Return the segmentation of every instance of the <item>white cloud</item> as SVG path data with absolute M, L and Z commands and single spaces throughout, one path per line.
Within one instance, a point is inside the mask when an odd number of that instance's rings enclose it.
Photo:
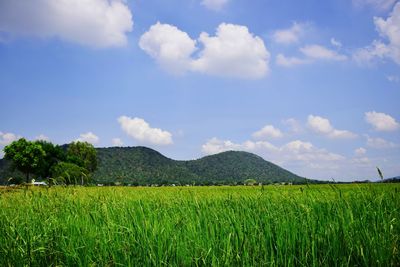
M 288 118 L 290 119 L 283 120 L 283 124 L 287 125 L 289 128 L 290 132 L 295 133 L 299 133 L 303 131 L 303 129 L 300 123 L 300 122 L 293 118 Z
M 258 139 L 275 138 L 279 138 L 283 136 L 282 132 L 277 128 L 271 125 L 266 125 L 261 129 L 252 134 L 253 138 Z
M 388 81 L 397 83 L 400 82 L 400 77 L 396 75 L 389 75 L 386 77 Z
M 215 137 L 206 142 L 202 147 L 202 152 L 208 155 L 213 154 L 220 153 L 226 151 L 250 151 L 248 152 L 263 151 L 276 152 L 280 149 L 270 143 L 266 141 L 259 141 L 255 142 L 249 140 L 242 143 L 241 144 L 235 143 L 229 140 L 221 140 Z
M 298 23 L 294 22 L 292 26 L 289 28 L 275 31 L 273 35 L 273 40 L 277 43 L 288 44 L 297 43 L 302 35 L 304 35 L 306 25 L 301 23 Z
M 281 150 L 288 160 L 292 160 L 303 161 L 313 164 L 317 164 L 321 161 L 325 162 L 338 161 L 346 159 L 341 155 L 329 152 L 324 149 L 318 148 L 309 142 L 305 142 L 300 140 L 295 140 L 284 145 Z
M 385 58 L 390 51 L 388 47 L 383 43 L 380 41 L 374 40 L 371 45 L 364 48 L 359 49 L 353 54 L 353 58 L 355 62 L 362 66 L 371 66 L 377 59 L 381 59 Z
M 203 45 L 200 51 L 196 46 L 196 41 L 191 39 L 188 34 L 171 25 L 157 23 L 150 28 L 140 39 L 139 46 L 159 63 L 166 70 L 173 73 L 183 73 L 187 71 L 198 72 L 218 76 L 223 76 L 254 79 L 263 77 L 270 71 L 268 66 L 270 55 L 261 38 L 254 36 L 248 31 L 247 27 L 243 26 L 223 23 L 218 26 L 215 36 L 210 36 L 206 33 L 201 33 L 198 41 Z M 192 54 L 197 50 L 199 50 L 196 56 Z
M 67 0 L 62 1 L 46 0 L 25 1 L 23 0 L 5 0 L 0 2 L 0 32 L 4 32 L 16 36 L 35 36 L 43 38 L 55 37 L 72 42 L 93 47 L 102 47 L 121 46 L 126 45 L 127 41 L 126 33 L 131 31 L 133 26 L 132 14 L 124 0 Z
M 120 146 L 118 147 L 123 146 L 123 141 L 119 138 L 113 138 L 112 141 L 112 145 L 115 146 Z
M 221 153 L 221 152 L 233 150 L 243 150 L 244 145 L 242 144 L 236 144 L 229 140 L 221 140 L 215 137 L 213 137 L 204 144 L 202 146 L 202 152 L 208 155 L 213 154 Z
M 365 120 L 374 127 L 375 130 L 380 131 L 394 131 L 400 128 L 400 124 L 392 117 L 391 116 L 384 113 L 374 112 L 376 111 L 372 111 L 370 112 L 366 112 L 365 115 Z
M 386 20 L 380 17 L 374 17 L 374 23 L 377 30 L 379 34 L 386 42 L 382 40 L 374 40 L 371 45 L 364 48 L 359 49 L 355 52 L 353 56 L 354 60 L 360 64 L 365 65 L 370 65 L 374 60 L 379 59 L 383 59 L 387 58 L 391 59 L 396 63 L 400 65 L 400 2 L 395 4 L 392 12 Z
M 306 56 L 313 59 L 324 60 L 338 61 L 342 61 L 347 60 L 347 56 L 338 53 L 323 46 L 317 45 L 309 45 L 301 48 L 300 49 L 301 52 Z
M 49 137 L 45 136 L 47 135 L 41 134 L 35 137 L 36 140 L 46 141 L 49 141 L 50 140 Z
M 80 137 L 76 139 L 76 141 L 85 142 L 87 142 L 93 144 L 97 144 L 99 141 L 99 137 L 95 135 L 95 134 L 91 132 L 86 132 L 88 133 L 84 133 L 80 134 Z
M 160 66 L 166 70 L 175 74 L 180 74 L 190 69 L 191 61 L 191 55 L 196 49 L 196 41 L 191 39 L 186 32 L 181 31 L 173 25 L 157 23 L 152 25 L 148 31 L 141 36 L 139 43 L 140 48 L 156 60 Z
M 357 135 L 349 131 L 345 130 L 338 130 L 336 129 L 331 125 L 329 120 L 325 118 L 319 116 L 309 115 L 308 118 L 308 126 L 315 132 L 322 135 L 335 139 L 340 139 L 353 138 L 357 137 Z
M 361 156 L 366 154 L 367 150 L 365 148 L 361 147 L 359 148 L 358 148 L 354 150 L 354 154 L 357 156 Z
M 254 36 L 249 32 L 247 27 L 238 25 L 222 23 L 218 26 L 215 37 L 203 32 L 200 34 L 199 41 L 205 47 L 199 53 L 199 58 L 193 61 L 193 70 L 213 75 L 222 76 L 226 76 L 244 78 L 260 78 L 264 76 L 268 73 L 269 69 L 268 65 L 270 54 L 266 48 L 262 39 L 258 36 Z
M 0 158 L 3 158 L 4 154 L 3 150 L 5 146 L 6 146 L 13 142 L 14 141 L 15 141 L 22 137 L 12 133 L 4 133 L 0 131 Z
M 335 47 L 340 48 L 342 47 L 342 43 L 334 38 L 331 38 L 330 40 L 331 44 Z
M 5 146 L 9 144 L 14 141 L 15 141 L 22 137 L 20 136 L 18 136 L 12 133 L 6 133 L 0 132 L 0 146 Z
M 126 116 L 122 116 L 118 118 L 118 122 L 119 122 L 123 131 L 130 136 L 135 139 L 141 142 L 146 143 L 157 145 L 168 145 L 173 143 L 172 136 L 170 132 L 162 130 L 158 128 L 152 128 L 147 122 L 140 118 L 134 117 L 136 118 L 131 118 Z
M 214 137 L 206 142 L 202 147 L 202 152 L 209 155 L 231 150 L 241 151 L 245 151 L 258 154 L 262 156 L 267 160 L 280 164 L 288 165 L 295 164 L 299 164 L 314 168 L 319 168 L 323 166 L 332 166 L 332 162 L 336 162 L 344 160 L 346 158 L 341 155 L 329 152 L 324 149 L 317 148 L 310 143 L 298 140 L 292 141 L 280 147 L 277 147 L 270 143 L 265 141 L 260 141 L 256 142 L 250 141 L 246 141 L 240 144 L 227 140 L 221 140 Z
M 376 137 L 378 138 L 374 138 L 367 136 L 367 145 L 370 147 L 378 149 L 382 149 L 395 148 L 399 147 L 399 145 L 392 142 L 386 140 L 382 138 Z
M 369 6 L 379 11 L 384 11 L 390 9 L 397 0 L 353 0 L 353 4 L 357 7 L 360 7 Z
M 222 9 L 228 2 L 228 0 L 202 0 L 201 4 L 208 8 L 209 9 L 217 11 Z
M 276 57 L 276 64 L 285 67 L 292 67 L 298 65 L 302 65 L 307 64 L 312 62 L 308 59 L 303 59 L 295 57 L 286 57 L 286 56 L 282 54 L 278 54 Z

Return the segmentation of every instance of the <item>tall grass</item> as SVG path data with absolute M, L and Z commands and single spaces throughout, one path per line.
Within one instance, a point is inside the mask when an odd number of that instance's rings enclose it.
M 44 266 L 50 265 L 87 266 L 92 265 L 105 266 L 263 266 L 397 266 L 400 262 L 400 208 L 399 185 L 365 185 L 317 186 L 213 187 L 129 188 L 124 187 L 94 188 L 71 187 L 67 188 L 0 190 L 0 266 Z

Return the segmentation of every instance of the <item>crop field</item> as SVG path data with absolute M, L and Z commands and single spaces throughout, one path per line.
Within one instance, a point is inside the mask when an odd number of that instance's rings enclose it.
M 204 187 L 68 187 L 0 189 L 0 266 L 206 266 L 397 266 L 400 262 L 400 186 L 395 184 L 356 185 L 349 185 Z

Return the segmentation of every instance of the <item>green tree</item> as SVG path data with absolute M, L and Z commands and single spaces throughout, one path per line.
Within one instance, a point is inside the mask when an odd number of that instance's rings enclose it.
M 92 172 L 96 170 L 97 166 L 97 153 L 95 148 L 90 144 L 86 142 L 75 141 L 68 145 L 67 154 L 67 161 L 71 163 L 73 163 L 79 166 L 84 168 L 90 172 Z
M 46 154 L 40 162 L 38 167 L 37 174 L 37 175 L 42 177 L 43 178 L 47 178 L 51 176 L 51 172 L 50 171 L 53 166 L 59 162 L 64 161 L 66 161 L 66 154 L 64 150 L 58 145 L 55 145 L 50 142 L 44 141 L 45 140 L 40 140 L 35 142 L 37 144 L 41 145 L 42 149 L 44 150 Z
M 58 183 L 69 184 L 87 184 L 89 181 L 90 177 L 88 171 L 88 170 L 73 163 L 65 162 L 59 162 L 53 166 L 52 167 L 50 171 L 52 176 Z
M 26 182 L 29 183 L 29 178 L 30 174 L 36 173 L 41 162 L 45 158 L 46 154 L 41 145 L 35 142 L 28 141 L 23 138 L 13 142 L 4 148 L 5 158 L 11 160 L 14 167 L 26 174 Z

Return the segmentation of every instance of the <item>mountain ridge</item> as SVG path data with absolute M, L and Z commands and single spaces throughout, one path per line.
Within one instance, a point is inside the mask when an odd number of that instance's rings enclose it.
M 118 147 L 96 148 L 98 156 L 98 168 L 93 174 L 93 179 L 95 183 L 109 184 L 120 184 L 143 185 L 156 184 L 160 185 L 169 184 L 191 184 L 202 185 L 225 184 L 243 184 L 245 180 L 252 179 L 262 183 L 279 183 L 284 182 L 301 183 L 312 182 L 312 180 L 308 180 L 265 160 L 258 155 L 242 151 L 227 151 L 193 160 L 175 160 L 167 157 L 155 150 L 144 146 L 139 146 L 135 147 Z M 0 159 L 0 183 L 4 184 L 8 177 L 19 175 L 17 171 L 10 172 L 4 169 L 9 168 L 10 164 L 6 160 Z

